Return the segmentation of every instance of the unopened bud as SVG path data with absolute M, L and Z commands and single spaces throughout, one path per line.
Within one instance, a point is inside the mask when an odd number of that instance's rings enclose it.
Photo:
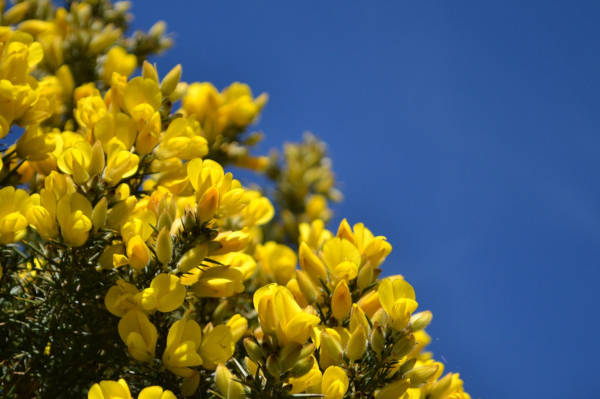
M 314 284 L 304 271 L 300 270 L 296 270 L 296 279 L 298 283 L 300 289 L 309 304 L 315 303 L 319 296 L 317 289 Z
M 199 266 L 207 255 L 208 253 L 208 246 L 205 244 L 200 244 L 189 250 L 181 257 L 178 263 L 178 271 L 184 273 L 190 270 L 195 267 Z
M 415 340 L 414 335 L 408 334 L 403 337 L 398 341 L 394 345 L 392 349 L 392 356 L 397 359 L 399 359 L 403 357 L 407 354 L 414 348 L 415 344 Z
M 285 372 L 294 366 L 299 359 L 302 346 L 296 343 L 290 343 L 282 347 L 284 348 L 280 351 L 279 358 L 279 365 L 281 370 Z
M 360 327 L 364 328 L 365 332 L 370 333 L 370 326 L 365 314 L 360 307 L 356 304 L 352 304 L 352 308 L 350 318 L 350 331 L 354 331 L 356 328 Z
M 220 323 L 225 319 L 226 315 L 231 313 L 229 300 L 224 299 L 226 300 L 221 301 L 216 307 L 211 316 L 211 320 L 215 322 L 216 323 Z
M 106 197 L 102 197 L 95 206 L 92 211 L 92 220 L 94 231 L 97 231 L 104 226 L 106 222 L 107 212 L 107 201 Z
M 145 60 L 143 63 L 142 70 L 142 76 L 147 79 L 150 79 L 157 83 L 158 83 L 159 79 L 158 78 L 158 73 L 155 66 Z
M 159 261 L 164 265 L 168 265 L 172 258 L 172 248 L 173 248 L 171 235 L 167 227 L 163 227 L 160 231 L 157 237 L 156 244 L 156 254 Z
M 448 373 L 442 378 L 432 384 L 429 390 L 429 398 L 434 399 L 439 399 L 444 398 L 446 393 L 451 386 L 453 377 L 453 373 Z
M 248 328 L 248 323 L 247 319 L 240 315 L 236 313 L 225 323 L 230 329 L 233 341 L 236 342 L 245 334 Z
M 300 359 L 307 357 L 313 354 L 315 347 L 315 345 L 311 343 L 310 344 L 306 344 L 303 346 L 299 356 Z
M 167 212 L 164 212 L 160 214 L 160 215 L 157 222 L 157 228 L 159 231 L 163 229 L 164 228 L 170 229 L 173 221 L 170 216 Z
M 270 355 L 267 359 L 266 364 L 266 368 L 269 374 L 275 378 L 279 378 L 281 374 L 281 370 L 278 363 L 276 355 Z
M 381 354 L 385 347 L 386 340 L 385 337 L 383 330 L 381 326 L 376 326 L 373 330 L 371 334 L 370 342 L 373 349 L 377 354 Z
M 319 279 L 326 281 L 327 279 L 327 272 L 325 267 L 321 261 L 303 241 L 300 245 L 299 254 L 299 259 L 300 267 L 310 276 L 313 281 L 319 281 Z
M 321 351 L 324 351 L 327 356 L 331 359 L 334 364 L 338 364 L 342 361 L 343 349 L 341 343 L 326 331 L 323 331 L 320 336 L 321 340 Z
M 105 166 L 105 158 L 103 149 L 100 141 L 96 141 L 92 147 L 92 150 L 90 159 L 90 163 L 88 168 L 89 174 L 91 177 L 99 175 L 103 170 Z
M 291 376 L 297 378 L 302 376 L 309 372 L 313 367 L 314 363 L 314 357 L 310 356 L 305 358 L 301 359 L 295 364 L 291 370 Z
M 244 347 L 250 359 L 259 364 L 264 361 L 264 352 L 256 342 L 251 338 L 244 338 L 243 343 Z
M 383 308 L 381 308 L 378 310 L 372 315 L 371 320 L 373 324 L 374 325 L 378 325 L 383 326 L 387 325 L 389 321 L 389 317 Z
M 435 365 L 426 365 L 414 368 L 408 371 L 404 375 L 405 377 L 410 379 L 410 383 L 411 387 L 417 387 L 427 382 L 437 373 L 439 367 L 436 363 Z
M 213 217 L 219 206 L 219 193 L 215 187 L 211 187 L 204 193 L 198 202 L 197 207 L 197 219 L 203 222 L 208 221 Z
M 192 396 L 196 392 L 199 385 L 200 380 L 200 376 L 198 372 L 194 371 L 192 375 L 184 378 L 180 386 L 181 390 L 184 397 Z
M 357 327 L 351 335 L 348 341 L 346 351 L 346 355 L 350 361 L 355 361 L 361 358 L 364 354 L 366 350 L 367 346 L 367 339 L 365 330 L 361 327 Z
M 157 38 L 161 36 L 165 33 L 166 29 L 166 23 L 163 21 L 158 21 L 150 28 L 149 32 L 150 36 Z
M 161 91 L 164 96 L 168 96 L 173 93 L 177 86 L 181 77 L 182 72 L 182 68 L 180 64 L 178 64 L 172 69 L 166 75 L 161 82 L 160 87 Z
M 413 358 L 406 360 L 399 368 L 396 372 L 397 375 L 403 375 L 412 369 L 416 363 L 417 359 L 416 358 Z
M 409 379 L 401 379 L 403 380 L 398 380 L 390 383 L 384 387 L 379 391 L 377 395 L 377 399 L 391 399 L 404 398 L 403 394 L 405 393 L 408 388 L 410 384 Z
M 357 280 L 357 285 L 359 289 L 363 290 L 373 283 L 375 279 L 375 274 L 373 268 L 369 265 L 365 265 L 359 269 Z
M 337 285 L 332 296 L 331 301 L 331 308 L 333 317 L 340 323 L 344 321 L 348 316 L 350 312 L 352 305 L 352 300 L 350 292 L 347 284 L 345 280 L 341 280 Z
M 169 100 L 173 103 L 179 100 L 183 97 L 187 90 L 188 86 L 185 82 L 179 82 L 173 92 L 168 96 Z
M 427 327 L 432 321 L 433 315 L 430 310 L 425 311 L 413 314 L 410 319 L 410 324 L 412 327 L 412 331 L 415 332 L 423 329 Z
M 32 3 L 26 2 L 22 2 L 16 4 L 5 12 L 3 17 L 3 25 L 10 25 L 15 24 L 23 20 L 25 15 L 29 9 Z

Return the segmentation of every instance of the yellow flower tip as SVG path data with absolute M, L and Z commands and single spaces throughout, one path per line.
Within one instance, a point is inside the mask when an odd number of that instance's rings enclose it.
M 333 317 L 340 323 L 344 321 L 348 316 L 350 312 L 352 305 L 352 301 L 351 294 L 349 290 L 348 286 L 345 280 L 341 280 L 337 285 L 333 293 L 331 300 L 331 308 Z
M 150 386 L 152 387 L 147 387 L 142 390 L 139 394 L 138 399 L 176 399 L 175 394 L 169 390 L 163 390 L 163 388 L 159 386 Z
M 131 393 L 127 384 L 122 378 L 117 381 L 105 380 L 100 382 L 93 385 L 88 392 L 88 399 L 132 399 Z
M 323 374 L 321 385 L 321 392 L 324 396 L 325 399 L 342 399 L 348 389 L 349 381 L 347 376 L 343 369 L 337 366 L 329 366 Z

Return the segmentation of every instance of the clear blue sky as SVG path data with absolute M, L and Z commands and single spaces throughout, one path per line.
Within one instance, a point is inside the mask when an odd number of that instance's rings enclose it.
M 268 92 L 271 99 L 258 126 L 268 137 L 265 148 L 300 138 L 304 130 L 311 130 L 329 143 L 334 166 L 347 199 L 337 208 L 335 222 L 346 215 L 352 223 L 363 221 L 376 233 L 386 235 L 395 247 L 385 266 L 385 273 L 403 273 L 414 286 L 421 306 L 435 312 L 430 332 L 434 338 L 433 351 L 452 370 L 460 372 L 474 398 L 593 398 L 600 392 L 597 361 L 600 356 L 597 285 L 600 274 L 600 134 L 600 73 L 600 3 L 579 1 L 430 2 L 302 1 L 134 1 L 135 26 L 145 28 L 161 17 L 175 36 L 176 46 L 157 61 L 161 73 L 181 62 L 185 80 L 213 81 L 220 89 L 236 79 L 250 84 L 256 92 Z

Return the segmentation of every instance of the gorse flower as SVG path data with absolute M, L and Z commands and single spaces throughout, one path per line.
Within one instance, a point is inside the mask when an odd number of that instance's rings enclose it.
M 257 398 L 270 399 L 296 397 L 407 399 L 469 399 L 458 374 L 447 372 L 425 349 L 431 339 L 424 330 L 433 319 L 430 311 L 415 312 L 418 305 L 413 287 L 400 275 L 379 278 L 392 247 L 385 237 L 373 234 L 362 222 L 352 226 L 344 218 L 335 231 L 327 228 L 332 212 L 328 204 L 341 199 L 323 142 L 308 134 L 302 143 L 286 144 L 282 154 L 252 155 L 252 151 L 263 135 L 249 131 L 267 102 L 267 94 L 255 95 L 247 84 L 236 82 L 221 90 L 207 82 L 183 82 L 181 64 L 162 75 L 147 59 L 170 46 L 164 22 L 127 37 L 129 3 L 104 0 L 84 0 L 57 7 L 45 0 L 24 0 L 0 9 L 0 233 L 0 287 L 2 367 L 2 394 L 9 398 L 26 397 L 54 398 L 86 396 L 90 399 Z M 235 178 L 230 166 L 252 170 L 273 183 L 260 187 Z

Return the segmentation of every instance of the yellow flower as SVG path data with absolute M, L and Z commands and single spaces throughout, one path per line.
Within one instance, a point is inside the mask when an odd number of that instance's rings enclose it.
M 87 240 L 89 232 L 92 227 L 92 223 L 91 219 L 92 213 L 92 207 L 90 202 L 82 195 L 78 193 L 72 193 L 58 200 L 56 213 L 58 222 L 61 230 L 61 234 L 65 243 L 74 247 L 82 246 Z
M 337 282 L 341 279 L 348 281 L 356 278 L 361 261 L 361 257 L 359 252 L 355 246 L 348 240 L 335 237 L 329 240 L 324 244 L 322 256 L 324 262 L 333 278 L 333 280 Z
M 319 367 L 319 364 L 313 356 L 314 361 L 311 369 L 306 373 L 300 377 L 294 378 L 290 378 L 289 382 L 292 386 L 290 393 L 294 394 L 306 392 L 307 393 L 320 393 L 321 387 L 322 374 Z
M 391 245 L 387 241 L 385 236 L 374 236 L 369 229 L 366 228 L 363 223 L 358 223 L 351 229 L 346 219 L 343 219 L 339 226 L 337 234 L 338 237 L 346 239 L 353 243 L 362 255 L 364 263 L 368 263 L 370 267 L 376 267 L 380 265 L 390 253 L 392 249 Z
M 127 384 L 123 379 L 119 379 L 119 381 L 110 381 L 108 380 L 102 381 L 93 385 L 88 392 L 88 399 L 132 399 L 132 397 Z
M 108 112 L 106 104 L 102 98 L 98 95 L 91 95 L 83 97 L 77 101 L 77 106 L 75 110 L 74 115 L 78 123 L 81 127 L 93 130 L 97 122 Z
M 211 297 L 218 298 L 227 297 L 243 292 L 244 288 L 242 272 L 237 268 L 222 266 L 211 267 L 204 271 L 196 269 L 197 281 L 192 287 L 195 294 L 200 297 Z
M 274 214 L 274 208 L 268 198 L 264 197 L 259 197 L 251 200 L 248 204 L 243 210 L 242 216 L 247 226 L 263 225 L 269 222 L 273 218 Z
M 126 344 L 130 355 L 136 360 L 144 362 L 149 362 L 154 358 L 157 339 L 158 338 L 156 327 L 150 322 L 145 314 L 138 310 L 131 310 L 123 316 L 118 325 L 118 331 L 121 338 Z
M 177 399 L 174 393 L 169 390 L 163 390 L 163 388 L 159 386 L 152 386 L 143 389 L 138 396 L 138 399 Z
M 331 308 L 333 317 L 340 323 L 341 323 L 349 316 L 352 305 L 352 298 L 347 284 L 345 280 L 341 280 L 337 285 L 333 293 L 331 300 Z
M 116 72 L 127 77 L 133 73 L 137 65 L 137 59 L 135 55 L 129 54 L 121 47 L 115 46 L 108 51 L 103 67 L 102 74 L 102 78 L 106 84 L 110 84 L 113 72 Z
M 226 325 L 221 324 L 216 326 L 211 330 L 205 333 L 201 346 L 200 351 L 202 358 L 204 361 L 203 367 L 211 370 L 216 368 L 217 364 L 226 362 L 230 359 L 234 352 L 235 344 L 231 331 L 231 327 Z
M 169 330 L 165 352 L 163 353 L 162 360 L 165 365 L 170 371 L 179 376 L 188 377 L 192 375 L 193 371 L 190 367 L 198 366 L 203 364 L 203 360 L 198 353 L 202 340 L 202 332 L 200 327 L 194 320 L 182 319 L 173 324 Z
M 201 129 L 197 121 L 189 118 L 177 118 L 171 122 L 166 132 L 161 137 L 161 141 L 156 153 L 160 158 L 165 158 L 176 157 L 184 160 L 188 160 L 202 157 L 208 153 L 208 147 L 206 139 L 201 136 Z
M 120 279 L 119 279 L 116 284 L 109 289 L 105 297 L 104 303 L 109 312 L 117 316 L 121 317 L 130 310 L 139 309 L 140 305 L 136 297 L 139 292 L 135 286 Z
M 51 152 L 55 150 L 55 143 L 51 136 L 46 134 L 36 125 L 32 125 L 27 127 L 23 135 L 18 140 L 16 146 L 17 152 L 22 159 L 26 159 L 32 161 L 40 161 L 49 157 Z
M 294 276 L 297 262 L 297 257 L 294 251 L 285 245 L 271 241 L 257 247 L 254 255 L 260 266 L 260 272 L 266 280 L 276 282 L 282 285 L 286 284 Z
M 322 375 L 321 391 L 325 399 L 342 399 L 348 388 L 349 382 L 347 375 L 342 368 L 335 366 L 329 366 Z
M 148 312 L 156 309 L 161 312 L 170 312 L 175 310 L 183 304 L 186 294 L 186 290 L 184 286 L 180 284 L 178 277 L 174 275 L 165 273 L 162 273 L 153 278 L 149 288 L 144 289 L 142 292 L 141 304 Z
M 320 321 L 319 317 L 303 311 L 296 302 L 291 292 L 285 287 L 274 284 L 270 284 L 260 288 L 255 292 L 253 300 L 255 309 L 258 313 L 260 324 L 265 333 L 273 333 L 277 337 L 278 343 L 282 346 L 290 342 L 295 342 L 300 344 L 304 344 L 312 333 L 312 328 L 317 325 Z
M 150 260 L 150 251 L 142 237 L 139 235 L 134 235 L 127 243 L 127 257 L 129 265 L 136 269 L 141 269 L 145 267 Z
M 31 202 L 27 192 L 21 189 L 16 189 L 12 186 L 8 186 L 0 189 L 0 243 L 5 244 L 20 241 L 25 234 L 28 223 L 25 213 L 28 209 Z
M 126 150 L 120 150 L 114 152 L 109 156 L 103 176 L 104 181 L 111 185 L 117 185 L 121 179 L 134 175 L 138 168 L 139 160 L 139 156 Z
M 65 150 L 59 157 L 57 161 L 57 165 L 61 171 L 72 176 L 73 180 L 78 184 L 84 184 L 89 180 L 90 176 L 88 168 L 89 168 L 92 156 L 92 147 L 88 142 L 80 141 L 73 146 Z
M 201 83 L 194 83 L 189 86 L 186 95 L 183 97 L 182 104 L 183 109 L 188 113 L 195 116 L 201 123 L 205 122 L 209 116 L 214 115 L 223 101 L 222 97 L 216 88 L 211 84 L 207 82 Z
M 224 364 L 218 364 L 215 374 L 215 382 L 217 389 L 225 399 L 241 399 L 245 397 L 244 388 L 242 384 L 234 380 L 233 376 Z
M 151 79 L 140 77 L 136 77 L 128 82 L 124 92 L 124 102 L 125 108 L 132 117 L 139 112 L 140 106 L 149 105 L 153 111 L 157 111 L 159 108 L 161 103 L 162 97 L 158 83 Z
M 397 330 L 401 330 L 408 325 L 411 315 L 419 304 L 415 300 L 415 295 L 413 287 L 403 279 L 398 279 L 386 278 L 380 282 L 377 292 L 382 306 L 385 311 L 390 318 L 392 327 Z

